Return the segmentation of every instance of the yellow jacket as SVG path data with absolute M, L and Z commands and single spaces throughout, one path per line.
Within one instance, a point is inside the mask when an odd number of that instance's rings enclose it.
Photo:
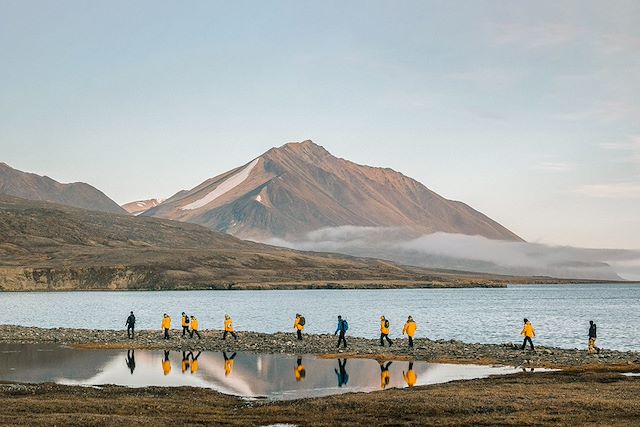
M 170 373 L 171 369 L 171 365 L 170 361 L 166 360 L 162 362 L 162 366 L 164 375 L 166 376 Z
M 184 315 L 186 316 L 182 316 L 182 320 L 181 323 L 182 327 L 186 327 L 189 326 L 188 320 L 188 316 Z
M 413 387 L 416 384 L 417 380 L 417 376 L 414 371 L 413 369 L 412 369 L 407 371 L 407 372 L 403 374 L 405 381 L 409 387 Z
M 532 338 L 536 336 L 535 331 L 531 323 L 529 322 L 527 322 L 524 326 L 523 331 L 522 329 L 521 335 L 525 336 L 526 337 Z
M 300 318 L 298 317 L 296 317 L 294 324 L 294 329 L 298 329 L 298 330 L 302 331 L 304 330 L 304 326 L 300 324 Z
M 389 334 L 390 331 L 388 327 L 385 326 L 385 322 L 388 320 L 384 319 L 386 320 L 381 320 L 380 326 L 380 330 L 382 334 Z
M 414 337 L 416 329 L 417 329 L 417 325 L 415 321 L 410 321 L 405 324 L 403 328 L 403 332 L 401 333 L 405 334 L 405 333 L 410 337 Z
M 197 318 L 193 318 L 191 321 L 191 329 L 195 331 L 198 331 L 199 325 Z
M 170 329 L 171 327 L 171 319 L 168 315 L 167 317 L 163 317 L 162 324 L 162 329 Z
M 195 374 L 198 371 L 199 367 L 198 360 L 196 359 L 191 362 L 191 374 Z
M 234 364 L 234 360 L 232 359 L 229 359 L 225 360 L 224 368 L 225 370 L 225 376 L 229 376 L 232 372 Z
M 183 374 L 184 373 L 185 373 L 189 367 L 189 361 L 187 360 L 182 360 L 181 369 Z
M 232 332 L 234 331 L 232 318 L 231 320 L 229 317 L 229 319 L 225 319 L 224 324 L 224 330 L 228 332 Z
M 390 372 L 387 370 L 386 370 L 381 373 L 381 388 L 384 389 L 389 385 L 390 381 Z
M 298 382 L 302 381 L 303 377 L 303 373 L 305 370 L 305 369 L 304 365 L 299 365 L 294 368 L 295 377 L 297 382 Z

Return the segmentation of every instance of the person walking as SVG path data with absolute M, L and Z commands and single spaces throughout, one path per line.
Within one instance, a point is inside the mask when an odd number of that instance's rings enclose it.
M 171 319 L 169 315 L 165 313 L 163 316 L 162 325 L 162 329 L 164 332 L 164 337 L 163 337 L 166 341 L 170 339 L 169 333 L 171 326 Z
M 346 370 L 347 360 L 348 359 L 338 359 L 338 365 L 339 363 L 338 369 L 334 369 L 335 374 L 336 372 L 338 383 L 338 387 L 342 387 L 347 385 L 349 380 L 349 376 Z
M 190 334 L 189 330 L 189 326 L 190 322 L 189 317 L 185 312 L 182 312 L 181 324 L 182 328 L 182 336 L 183 338 L 186 334 Z
M 334 334 L 334 336 L 338 334 L 339 332 L 339 337 L 337 345 L 337 348 L 339 348 L 341 343 L 342 342 L 344 346 L 343 348 L 347 348 L 346 336 L 346 332 L 348 331 L 349 326 L 347 320 L 343 319 L 341 315 L 338 316 L 337 328 Z
M 408 387 L 410 388 L 414 387 L 417 381 L 417 376 L 413 368 L 414 361 L 410 361 L 409 364 L 408 369 L 406 373 L 403 371 L 403 376 Z
M 389 338 L 388 336 L 390 332 L 390 325 L 389 321 L 384 317 L 386 316 L 381 316 L 380 319 L 380 329 L 381 333 L 380 340 L 380 346 L 384 346 L 384 340 L 385 338 L 389 345 L 389 347 L 391 347 L 393 343 L 392 342 Z
M 524 336 L 524 340 L 521 349 L 525 350 L 527 342 L 529 343 L 531 350 L 535 352 L 534 345 L 532 339 L 536 336 L 535 331 L 530 321 L 525 318 L 524 321 L 524 326 L 520 335 Z
M 588 354 L 593 354 L 594 350 L 598 355 L 600 352 L 600 348 L 596 346 L 597 334 L 597 325 L 591 319 L 590 324 L 590 326 L 588 336 Z
M 237 336 L 235 332 L 234 331 L 233 322 L 231 318 L 228 314 L 225 314 L 224 329 L 223 338 L 221 339 L 226 340 L 227 334 L 229 334 L 233 336 L 234 340 L 237 340 Z
M 125 325 L 127 326 L 127 330 L 128 338 L 130 339 L 134 339 L 134 335 L 135 323 L 136 319 L 134 315 L 133 311 L 131 311 L 130 314 L 127 319 Z
M 417 323 L 413 320 L 412 316 L 409 316 L 407 321 L 404 326 L 403 329 L 402 333 L 407 335 L 408 337 L 409 343 L 408 345 L 410 349 L 414 349 L 414 345 L 413 338 L 414 338 L 417 327 Z
M 198 336 L 198 339 L 202 339 L 199 333 L 199 325 L 198 320 L 195 316 L 191 316 L 190 325 L 191 325 L 190 338 L 192 339 L 194 335 L 194 334 Z
M 381 371 L 381 389 L 386 389 L 386 388 L 390 383 L 390 374 L 389 369 L 391 365 L 394 362 L 390 361 L 385 364 L 384 361 L 380 361 L 379 363 Z
M 296 331 L 298 341 L 299 340 L 303 340 L 302 332 L 304 329 L 306 322 L 305 317 L 298 313 L 296 316 L 294 323 L 294 326 L 293 326 Z
M 127 355 L 126 364 L 132 375 L 134 374 L 135 366 L 136 366 L 135 359 L 135 351 L 136 350 L 132 349 L 127 351 Z

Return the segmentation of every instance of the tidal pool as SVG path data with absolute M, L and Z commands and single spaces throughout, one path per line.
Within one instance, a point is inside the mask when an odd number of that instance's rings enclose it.
M 49 345 L 0 345 L 0 381 L 31 383 L 50 382 L 69 385 L 98 386 L 110 384 L 131 387 L 159 386 L 164 387 L 186 386 L 208 388 L 227 394 L 249 398 L 285 400 L 332 395 L 348 392 L 369 392 L 382 389 L 410 387 L 522 372 L 519 368 L 498 366 L 462 365 L 399 361 L 380 363 L 370 359 L 326 359 L 315 356 L 270 354 L 132 350 L 89 350 Z

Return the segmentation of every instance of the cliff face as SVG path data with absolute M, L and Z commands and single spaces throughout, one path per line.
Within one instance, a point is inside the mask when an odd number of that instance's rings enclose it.
M 188 191 L 183 191 L 157 206 L 146 211 L 143 215 L 196 223 L 243 238 L 262 240 L 273 238 L 294 238 L 324 227 L 353 226 L 378 227 L 400 227 L 417 235 L 444 232 L 483 236 L 491 239 L 521 241 L 519 237 L 499 224 L 464 203 L 445 199 L 418 182 L 393 170 L 360 165 L 335 157 L 323 148 L 308 140 L 272 149 L 247 164 L 208 180 Z

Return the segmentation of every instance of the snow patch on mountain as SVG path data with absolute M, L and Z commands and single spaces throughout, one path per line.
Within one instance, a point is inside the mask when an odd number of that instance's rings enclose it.
M 246 180 L 255 166 L 256 166 L 260 159 L 261 158 L 257 158 L 241 171 L 225 180 L 212 191 L 202 198 L 196 201 L 179 208 L 181 210 L 193 210 L 198 209 L 214 201 L 214 200 L 232 190 Z

